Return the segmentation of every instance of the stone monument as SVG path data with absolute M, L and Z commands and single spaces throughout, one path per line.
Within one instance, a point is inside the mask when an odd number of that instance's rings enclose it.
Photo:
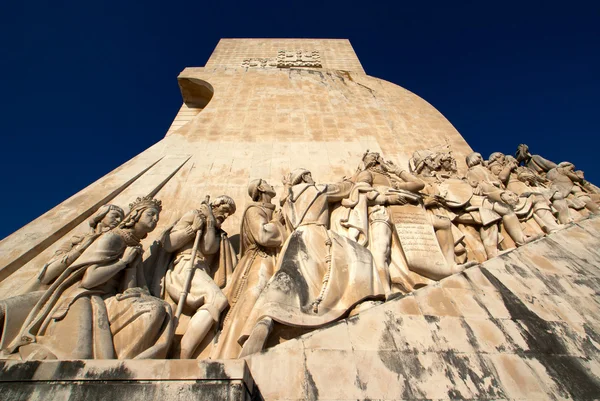
M 427 102 L 399 86 L 366 74 L 347 39 L 222 39 L 204 67 L 186 68 L 178 77 L 183 103 L 164 139 L 0 242 L 0 390 L 5 400 L 39 399 L 51 394 L 54 399 L 162 400 L 167 399 L 281 400 L 354 399 L 600 399 L 600 267 L 600 190 L 569 162 L 556 163 L 529 152 L 527 145 L 514 143 L 515 157 L 495 151 L 487 160 L 472 150 L 450 123 Z

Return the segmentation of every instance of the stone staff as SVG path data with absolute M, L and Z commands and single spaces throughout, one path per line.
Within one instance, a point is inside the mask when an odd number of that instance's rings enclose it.
M 201 231 L 199 229 L 196 233 L 194 244 L 192 250 L 188 271 L 185 284 L 182 292 L 181 292 L 179 301 L 175 316 L 176 328 L 178 325 L 180 316 L 181 316 L 188 294 L 191 288 L 192 281 L 194 276 L 194 262 L 196 257 L 201 235 Z M 210 199 L 210 195 L 207 195 L 203 203 L 210 207 L 209 203 Z

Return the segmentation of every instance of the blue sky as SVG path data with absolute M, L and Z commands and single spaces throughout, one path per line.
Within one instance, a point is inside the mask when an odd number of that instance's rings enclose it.
M 6 236 L 161 139 L 181 104 L 176 75 L 187 66 L 203 66 L 221 37 L 250 37 L 349 38 L 368 74 L 401 85 L 429 101 L 450 120 L 472 147 L 487 157 L 493 150 L 512 154 L 519 143 L 528 143 L 532 151 L 555 161 L 570 160 L 593 182 L 600 183 L 599 150 L 600 36 L 600 2 L 529 1 L 513 2 L 465 1 L 314 2 L 302 1 L 221 2 L 195 1 L 147 1 L 138 3 L 119 1 L 89 2 L 54 1 L 4 2 L 0 6 L 0 79 L 2 91 L 0 164 L 2 185 L 0 239 Z

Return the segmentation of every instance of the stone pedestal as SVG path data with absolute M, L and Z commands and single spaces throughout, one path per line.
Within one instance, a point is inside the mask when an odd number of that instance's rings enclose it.
M 244 360 L 214 361 L 180 360 L 72 360 L 68 361 L 0 361 L 0 398 L 5 401 L 28 400 L 106 400 L 117 401 L 209 400 L 222 400 L 241 401 L 250 400 L 254 389 L 254 383 Z

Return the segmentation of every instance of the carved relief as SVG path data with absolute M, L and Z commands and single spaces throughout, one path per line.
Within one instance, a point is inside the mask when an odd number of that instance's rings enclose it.
M 277 68 L 304 67 L 322 68 L 320 53 L 316 50 L 310 51 L 299 50 L 295 51 L 291 51 L 279 50 L 277 57 Z
M 278 63 L 277 59 L 273 58 L 247 58 L 243 60 L 243 61 L 241 66 L 247 68 L 278 68 Z
M 245 68 L 279 68 L 302 67 L 322 68 L 321 57 L 319 51 L 315 50 L 311 51 L 307 51 L 301 50 L 293 51 L 279 50 L 276 58 L 249 58 L 243 59 L 241 66 Z
M 282 198 L 285 223 L 291 234 L 285 242 L 277 264 L 276 272 L 262 292 L 244 327 L 240 341 L 245 340 L 240 357 L 259 351 L 263 348 L 274 322 L 297 327 L 318 327 L 342 317 L 358 302 L 368 299 L 383 298 L 384 289 L 371 255 L 368 250 L 357 243 L 330 230 L 329 205 L 340 201 L 349 195 L 353 184 L 347 181 L 334 184 L 316 185 L 309 170 L 296 169 L 285 178 Z M 341 283 L 352 283 L 351 287 Z
M 181 317 L 185 308 L 191 315 L 179 344 L 176 344 L 172 352 L 173 358 L 190 359 L 198 347 L 228 305 L 227 299 L 221 290 L 225 286 L 233 271 L 236 260 L 235 254 L 226 234 L 220 228 L 223 222 L 236 211 L 235 202 L 229 196 L 221 195 L 209 203 L 206 199 L 199 208 L 186 213 L 170 228 L 163 233 L 159 241 L 163 252 L 167 253 L 167 257 L 157 257 L 161 264 L 156 266 L 152 290 L 154 295 L 162 297 L 176 308 L 175 316 L 178 323 L 182 321 Z
M 165 302 L 149 295 L 142 267 L 140 240 L 147 236 L 156 226 L 161 208 L 161 202 L 145 196 L 130 204 L 130 212 L 117 227 L 105 233 L 86 249 L 78 259 L 67 267 L 47 290 L 16 297 L 23 302 L 5 302 L 2 309 L 10 329 L 2 333 L 2 351 L 4 355 L 24 359 L 102 359 L 165 358 L 173 335 L 170 305 Z
M 43 267 L 21 295 L 0 300 L 0 348 L 2 358 L 21 359 L 237 358 L 261 351 L 275 325 L 307 329 L 319 327 L 348 315 L 351 310 L 389 299 L 459 272 L 472 264 L 497 256 L 500 251 L 523 245 L 544 234 L 563 229 L 563 224 L 600 211 L 600 192 L 569 162 L 555 163 L 529 153 L 527 146 L 520 144 L 516 159 L 495 151 L 486 162 L 475 152 L 466 157 L 468 171 L 462 176 L 449 149 L 415 151 L 406 171 L 375 152 L 366 151 L 355 174 L 332 184 L 316 185 L 309 170 L 296 169 L 284 178 L 280 210 L 271 201 L 277 195 L 270 184 L 259 178 L 248 183 L 249 201 L 243 213 L 240 231 L 240 263 L 221 224 L 237 210 L 234 200 L 226 195 L 207 199 L 160 234 L 144 254 L 140 241 L 155 229 L 163 205 L 150 196 L 136 199 L 126 217 L 119 206 L 103 205 L 89 221 L 89 233 L 71 238 Z M 309 54 L 284 54 L 286 60 L 309 62 Z

